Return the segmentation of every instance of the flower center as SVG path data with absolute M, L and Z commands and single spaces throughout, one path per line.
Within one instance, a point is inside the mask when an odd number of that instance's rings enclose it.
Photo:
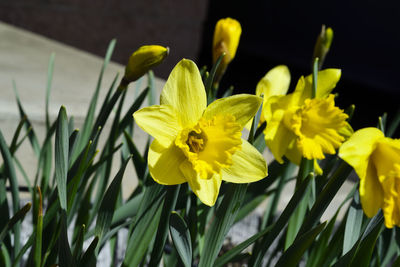
M 188 138 L 186 142 L 186 143 L 189 147 L 190 152 L 198 153 L 204 150 L 205 144 L 206 146 L 207 139 L 204 133 L 197 133 L 196 131 L 192 131 L 188 133 Z
M 237 150 L 241 149 L 241 126 L 235 121 L 235 117 L 231 115 L 225 115 L 219 114 L 210 119 L 201 118 L 195 126 L 190 128 L 184 129 L 179 133 L 175 143 L 184 153 L 198 175 L 203 179 L 211 179 L 214 174 L 220 174 L 222 169 L 232 165 L 232 156 Z
M 305 158 L 310 159 L 324 159 L 324 153 L 333 154 L 335 153 L 335 149 L 339 147 L 344 140 L 344 137 L 340 135 L 340 130 L 346 126 L 346 120 L 348 116 L 342 110 L 335 106 L 334 101 L 334 96 L 330 95 L 328 98 L 322 99 L 306 99 L 304 105 L 292 112 L 288 112 L 285 116 L 284 121 L 285 125 L 297 136 L 297 146 Z

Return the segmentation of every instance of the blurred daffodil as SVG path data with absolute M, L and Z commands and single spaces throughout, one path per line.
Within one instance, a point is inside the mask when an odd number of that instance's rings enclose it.
M 390 229 L 395 225 L 400 227 L 400 140 L 386 137 L 379 129 L 370 127 L 362 129 L 355 132 L 341 147 L 339 151 L 339 156 L 353 167 L 360 179 L 359 191 L 362 207 L 365 214 L 371 218 L 382 208 L 385 220 L 385 226 Z
M 350 136 L 353 133 L 351 127 L 346 120 L 348 116 L 340 109 L 335 106 L 334 99 L 334 95 L 330 94 L 333 89 L 340 78 L 340 70 L 336 69 L 327 69 L 322 71 L 318 72 L 317 90 L 317 94 L 315 98 L 311 98 L 312 76 L 302 77 L 299 80 L 294 92 L 287 95 L 273 96 L 268 99 L 265 105 L 263 114 L 267 123 L 264 133 L 266 143 L 276 160 L 281 163 L 283 162 L 282 156 L 285 156 L 294 163 L 299 164 L 302 157 L 315 160 L 325 158 L 324 154 L 334 154 L 336 149 L 342 144 L 346 136 Z M 316 171 L 321 172 L 317 164 Z
M 173 185 L 188 182 L 193 191 L 203 203 L 210 206 L 214 205 L 217 198 L 222 180 L 235 183 L 248 183 L 263 179 L 267 174 L 267 165 L 262 155 L 250 144 L 241 138 L 241 132 L 245 124 L 255 115 L 262 101 L 261 97 L 249 95 L 237 95 L 217 100 L 207 107 L 207 100 L 204 86 L 198 69 L 194 62 L 184 59 L 173 69 L 163 89 L 160 99 L 160 105 L 150 106 L 137 111 L 134 115 L 135 122 L 144 130 L 155 138 L 149 149 L 148 159 L 150 174 L 157 183 L 168 185 Z
M 241 34 L 242 30 L 240 23 L 236 20 L 231 18 L 225 18 L 218 21 L 215 27 L 213 39 L 213 47 L 212 51 L 213 63 L 214 65 L 222 54 L 225 54 L 217 70 L 215 81 L 218 83 L 225 71 L 228 65 L 234 58 L 238 47 Z
M 135 81 L 141 77 L 146 73 L 152 68 L 158 65 L 168 56 L 169 48 L 157 45 L 145 45 L 136 50 L 130 57 L 127 66 L 126 64 L 124 79 L 126 83 L 129 83 Z

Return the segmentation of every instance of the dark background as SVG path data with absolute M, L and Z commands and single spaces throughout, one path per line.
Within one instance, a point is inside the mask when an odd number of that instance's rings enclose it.
M 289 67 L 292 78 L 290 91 L 294 88 L 299 76 L 311 74 L 311 60 L 315 41 L 323 24 L 333 28 L 334 32 L 333 44 L 324 64 L 325 68 L 332 67 L 342 69 L 342 77 L 334 92 L 338 93 L 337 104 L 343 109 L 354 103 L 356 108 L 352 123 L 355 129 L 376 125 L 379 116 L 388 111 L 388 120 L 392 120 L 399 107 L 400 91 L 399 80 L 400 8 L 396 1 L 374 1 L 370 0 L 358 1 L 254 1 L 152 0 L 131 1 L 123 0 L 114 1 L 104 0 L 93 1 L 65 0 L 0 0 L 0 20 L 29 30 L 103 57 L 109 41 L 113 38 L 117 38 L 117 46 L 112 59 L 122 64 L 126 63 L 129 55 L 142 44 L 158 44 L 170 47 L 171 54 L 164 63 L 155 69 L 156 76 L 166 79 L 173 66 L 183 57 L 193 59 L 201 66 L 211 64 L 211 47 L 214 25 L 218 19 L 229 16 L 241 22 L 243 31 L 238 51 L 221 83 L 222 89 L 233 85 L 236 93 L 244 92 L 254 93 L 258 81 L 268 70 L 277 65 L 284 64 Z

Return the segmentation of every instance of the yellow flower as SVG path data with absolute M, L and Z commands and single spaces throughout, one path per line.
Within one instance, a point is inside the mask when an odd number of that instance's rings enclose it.
M 373 217 L 381 207 L 385 218 L 385 224 L 387 228 L 391 228 L 395 225 L 400 226 L 400 140 L 386 137 L 379 129 L 370 127 L 362 129 L 355 132 L 350 139 L 343 144 L 339 151 L 339 156 L 350 165 L 353 167 L 360 179 L 359 191 L 361 203 L 365 214 L 369 217 Z
M 213 206 L 217 198 L 222 180 L 235 183 L 248 183 L 263 179 L 267 174 L 267 165 L 261 154 L 249 143 L 241 138 L 241 132 L 245 124 L 254 116 L 262 101 L 260 97 L 245 94 L 232 96 L 215 101 L 207 107 L 207 102 L 205 90 L 199 71 L 194 62 L 184 59 L 173 69 L 163 89 L 160 99 L 160 105 L 150 106 L 137 111 L 134 115 L 135 122 L 144 130 L 155 138 L 149 149 L 148 159 L 150 174 L 157 183 L 168 185 L 173 185 L 188 182 L 192 190 L 205 205 Z
M 305 78 L 301 76 L 294 92 L 290 94 L 282 96 L 271 96 L 264 107 L 264 115 L 267 122 L 267 125 L 264 131 L 265 139 L 267 145 L 277 161 L 283 163 L 282 157 L 285 156 L 294 163 L 299 164 L 302 157 L 309 159 L 321 159 L 325 158 L 324 154 L 334 154 L 336 150 L 341 144 L 345 140 L 345 136 L 351 135 L 352 129 L 346 120 L 348 116 L 340 109 L 335 106 L 334 99 L 334 95 L 330 94 L 340 77 L 340 70 L 334 69 L 329 69 L 318 72 L 317 93 L 316 98 L 311 99 L 311 75 Z M 322 172 L 317 165 L 317 172 Z
M 160 64 L 167 56 L 169 52 L 169 49 L 165 47 L 157 45 L 146 45 L 142 46 L 138 49 L 130 56 L 128 64 L 126 65 L 124 79 L 128 83 L 133 82 L 141 77 L 152 68 Z
M 230 63 L 235 56 L 236 52 L 239 42 L 240 36 L 242 31 L 240 23 L 236 20 L 231 18 L 226 18 L 224 19 L 220 19 L 217 23 L 215 27 L 214 35 L 213 40 L 213 63 L 215 63 L 222 53 L 226 53 L 221 64 L 226 65 Z

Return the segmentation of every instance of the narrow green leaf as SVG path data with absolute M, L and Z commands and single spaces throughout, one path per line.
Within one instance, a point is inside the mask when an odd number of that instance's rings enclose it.
M 148 86 L 150 90 L 149 91 L 148 98 L 148 102 L 149 106 L 157 104 L 156 103 L 156 96 L 157 94 L 155 84 L 155 79 L 154 72 L 151 70 L 149 70 L 147 74 L 148 80 Z
M 132 155 L 132 160 L 139 180 L 144 180 L 146 170 L 147 166 L 146 162 L 137 148 L 129 134 L 125 131 L 124 132 L 124 136 L 128 147 L 130 152 L 133 156 Z
M 79 266 L 87 266 L 89 267 L 96 266 L 96 258 L 95 251 L 98 245 L 99 241 L 99 237 L 97 236 L 96 236 L 91 243 L 88 248 L 82 256 Z
M 213 89 L 213 85 L 216 72 L 222 60 L 225 55 L 225 53 L 223 53 L 218 59 L 214 65 L 213 66 L 208 77 L 206 79 L 205 85 L 205 89 L 207 93 L 208 100 L 208 104 L 212 102 L 215 98 L 215 93 Z
M 58 255 L 59 259 L 59 266 L 62 267 L 67 267 L 76 266 L 76 264 L 73 259 L 68 239 L 67 228 L 67 215 L 65 210 L 64 209 L 61 213 L 61 218 L 60 220 L 61 226 L 60 230 L 59 243 Z
M 249 141 L 252 145 L 253 144 L 256 136 L 255 135 L 260 119 L 263 106 L 262 104 L 261 104 L 254 118 L 253 118 L 251 127 L 248 139 L 248 143 Z
M 144 100 L 150 91 L 148 86 L 147 88 L 144 89 L 136 99 L 132 105 L 125 114 L 119 124 L 119 128 L 118 133 L 121 134 L 129 124 L 133 122 L 133 113 L 137 111 L 143 103 Z
M 2 264 L 2 266 L 7 267 L 11 266 L 11 260 L 8 250 L 7 252 L 7 248 L 3 245 L 0 245 L 1 249 L 0 264 Z
M 330 177 L 326 186 L 325 186 L 320 194 L 318 194 L 317 198 L 314 204 L 306 218 L 299 232 L 300 234 L 305 232 L 312 228 L 319 220 L 342 185 L 352 170 L 351 166 L 349 166 L 346 162 L 342 161 L 341 162 L 336 170 Z
M 78 235 L 76 240 L 75 245 L 73 252 L 73 257 L 77 263 L 79 260 L 81 257 L 81 256 L 83 249 L 83 245 L 85 233 L 86 227 L 85 225 L 81 225 L 81 226 L 79 229 Z
M 67 211 L 67 182 L 68 160 L 69 142 L 68 125 L 68 121 L 65 107 L 62 106 L 59 111 L 57 127 L 56 131 L 55 144 L 55 175 L 57 184 L 58 192 L 58 196 L 60 201 L 60 205 L 63 210 Z
M 263 194 L 256 197 L 242 207 L 240 209 L 236 217 L 235 222 L 235 223 L 243 219 L 256 209 L 268 196 L 268 194 Z
M 400 109 L 399 109 L 394 116 L 394 118 L 390 124 L 386 133 L 386 136 L 391 137 L 394 135 L 400 123 Z
M 191 239 L 189 230 L 185 221 L 178 213 L 172 211 L 170 218 L 170 226 L 169 226 L 172 239 L 174 243 L 176 249 L 184 265 L 184 266 L 188 267 L 192 266 L 192 254 Z
M 28 134 L 29 139 L 34 152 L 36 156 L 39 156 L 40 152 L 40 147 L 37 136 L 36 135 L 34 130 L 33 129 L 32 124 L 29 119 L 27 115 L 24 110 L 20 101 L 19 95 L 17 90 L 15 81 L 13 79 L 13 89 L 15 94 L 18 107 L 21 119 L 22 118 L 26 117 L 26 124 L 25 124 Z
M 26 214 L 27 214 L 31 207 L 31 203 L 28 203 L 23 207 L 9 220 L 7 222 L 6 226 L 1 230 L 0 235 L 0 244 L 2 243 L 9 230 L 18 222 L 23 220 Z
M 318 72 L 318 65 L 319 59 L 317 56 L 314 60 L 313 66 L 312 81 L 312 87 L 311 98 L 315 98 L 317 94 L 317 90 Z
M 108 231 L 112 221 L 113 216 L 115 209 L 117 198 L 120 191 L 123 175 L 125 171 L 126 166 L 130 158 L 128 158 L 123 164 L 108 188 L 103 198 L 98 212 L 95 230 L 95 235 L 99 237 L 100 243 L 106 231 Z M 98 247 L 96 250 L 96 256 L 98 251 Z
M 162 220 L 160 222 L 158 227 L 155 241 L 153 246 L 153 250 L 151 254 L 151 259 L 149 263 L 150 266 L 154 266 L 158 265 L 162 257 L 162 256 L 167 238 L 168 232 L 168 228 L 170 224 L 170 215 L 175 208 L 178 196 L 180 189 L 180 185 L 176 185 L 174 186 L 169 186 L 166 193 L 161 215 Z
M 50 126 L 49 108 L 50 96 L 52 81 L 53 76 L 54 66 L 55 53 L 51 53 L 48 65 L 47 79 L 46 94 L 45 106 L 46 126 L 47 130 L 49 130 Z
M 11 189 L 11 194 L 13 206 L 13 210 L 14 216 L 19 210 L 20 202 L 18 184 L 13 159 L 12 157 L 1 130 L 0 131 L 0 150 L 3 158 L 6 176 L 8 176 Z M 13 227 L 14 237 L 14 245 L 13 243 L 14 251 L 14 255 L 16 255 L 20 248 L 20 223 L 17 222 Z
M 344 236 L 343 249 L 342 255 L 345 255 L 352 248 L 359 238 L 364 215 L 361 205 L 359 197 L 358 190 L 354 196 L 353 200 L 348 210 L 348 214 L 347 216 Z
M 93 95 L 86 115 L 85 120 L 79 141 L 77 152 L 72 158 L 75 159 L 78 153 L 85 147 L 89 140 L 90 135 L 93 124 L 98 98 L 104 73 L 108 65 L 115 47 L 116 41 L 114 38 L 109 44 L 107 50 L 101 70 L 98 79 L 94 94 Z M 115 83 L 117 78 L 116 77 L 114 81 Z M 112 88 L 115 86 L 113 85 L 110 87 Z
M 259 246 L 255 247 L 255 250 L 249 261 L 249 266 L 261 266 L 262 259 L 274 240 L 276 239 L 279 234 L 288 222 L 293 212 L 296 208 L 301 200 L 303 199 L 305 191 L 306 191 L 311 180 L 313 176 L 311 173 L 309 176 L 305 178 L 303 182 L 300 183 L 296 191 L 292 197 L 284 210 L 278 219 L 275 223 L 269 234 L 264 237 L 261 241 Z
M 296 240 L 284 253 L 279 260 L 276 265 L 278 267 L 293 267 L 298 266 L 302 256 L 315 239 L 320 232 L 324 229 L 326 223 L 322 223 L 311 230 L 305 233 Z
M 36 267 L 40 267 L 41 266 L 42 252 L 42 241 L 43 221 L 43 209 L 42 211 L 43 205 L 42 194 L 39 186 L 37 188 L 39 199 L 39 203 L 37 220 L 36 229 L 36 237 L 34 251 L 34 262 Z
M 26 117 L 22 117 L 24 118 L 21 118 L 19 123 L 14 134 L 11 144 L 9 149 L 11 154 L 14 155 L 14 153 L 19 146 L 18 143 L 19 136 L 22 128 L 26 122 L 27 118 Z
M 370 260 L 372 256 L 376 242 L 380 234 L 384 230 L 383 216 L 378 215 L 376 219 L 371 221 L 370 227 L 367 227 L 366 233 L 363 238 L 351 264 L 352 267 L 364 267 L 370 266 Z
M 224 266 L 229 262 L 236 256 L 238 255 L 245 249 L 253 243 L 270 232 L 273 226 L 274 225 L 270 225 L 270 226 L 255 234 L 246 240 L 239 244 L 222 255 L 222 256 L 218 257 L 214 264 L 215 267 Z
M 304 220 L 307 209 L 309 204 L 309 200 L 311 192 L 311 187 L 308 187 L 304 194 L 304 197 L 298 205 L 298 206 L 294 211 L 289 221 L 286 236 L 284 248 L 286 250 L 293 242 Z M 301 162 L 299 171 L 296 183 L 296 187 L 306 178 L 309 173 L 313 172 L 314 160 L 310 160 L 303 158 Z M 311 181 L 312 186 L 313 181 Z
M 199 267 L 213 266 L 215 259 L 216 259 L 221 248 L 226 235 L 234 222 L 242 202 L 244 198 L 247 187 L 247 184 L 229 184 L 228 189 L 224 196 L 220 205 L 218 206 L 215 217 L 205 235 L 204 244 L 204 248 L 200 256 Z
M 162 207 L 161 203 L 162 203 L 165 187 L 158 184 L 152 183 L 150 186 L 146 187 L 139 210 L 132 234 L 130 236 L 125 254 L 125 258 L 122 266 L 128 267 L 129 266 L 138 266 L 142 260 L 148 247 L 156 232 L 160 218 Z

